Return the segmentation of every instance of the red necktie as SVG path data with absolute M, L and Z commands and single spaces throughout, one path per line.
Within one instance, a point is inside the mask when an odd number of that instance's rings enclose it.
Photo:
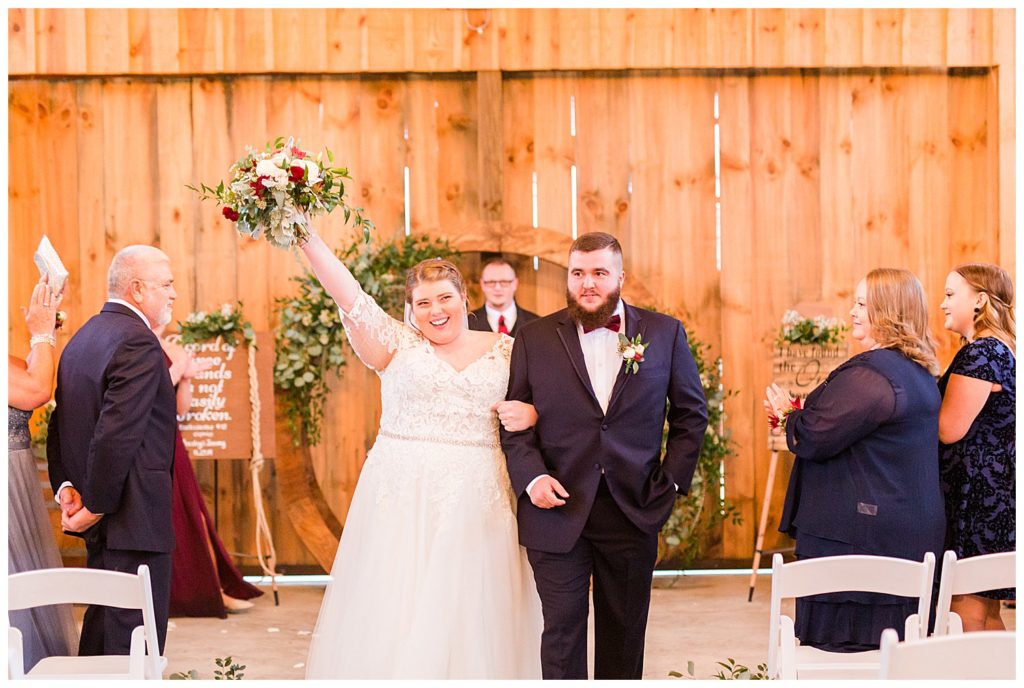
M 621 323 L 621 319 L 619 315 L 614 315 L 603 325 L 588 328 L 584 326 L 584 332 L 585 334 L 600 328 L 600 327 L 604 327 L 618 333 L 620 329 Z
M 506 325 L 504 315 L 500 315 L 498 322 L 498 333 L 509 335 L 510 333 Z

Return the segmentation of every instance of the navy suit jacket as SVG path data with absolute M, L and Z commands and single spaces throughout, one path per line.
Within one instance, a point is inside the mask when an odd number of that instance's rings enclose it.
M 646 533 L 658 531 L 670 515 L 676 494 L 675 483 L 683 495 L 689 490 L 707 425 L 706 404 L 702 384 L 682 326 L 675 318 L 625 305 L 627 337 L 638 335 L 649 346 L 636 374 L 619 371 L 605 414 L 602 410 L 590 383 L 576 325 L 565 309 L 525 325 L 514 341 L 507 398 L 532 403 L 539 414 L 535 428 L 515 433 L 500 430 L 513 489 L 518 496 L 519 541 L 528 548 L 557 553 L 568 552 L 578 540 L 591 509 L 603 473 L 611 495 L 630 521 Z M 533 505 L 525 491 L 530 481 L 543 473 L 555 477 L 571 495 L 564 506 L 544 510 Z M 669 430 L 663 462 L 662 440 L 667 411 Z
M 108 303 L 74 335 L 62 353 L 57 372 L 56 407 L 49 422 L 47 449 L 50 481 L 55 492 L 64 481 L 70 481 L 82 495 L 83 504 L 92 512 L 106 515 L 82 535 L 87 541 L 100 543 L 111 549 L 170 552 L 175 548 L 171 516 L 172 480 L 176 424 L 176 397 L 159 340 L 136 313 L 121 304 Z
M 470 329 L 480 331 L 492 331 L 487 317 L 486 306 L 483 306 L 471 312 L 469 316 L 469 325 Z M 516 306 L 517 310 L 516 321 L 509 333 L 510 336 L 515 337 L 518 333 L 522 326 L 539 318 L 540 316 L 523 308 L 517 303 Z
M 928 550 L 941 559 L 945 526 L 944 507 L 939 478 L 938 451 L 938 416 L 941 400 L 935 380 L 925 369 L 895 350 L 877 349 L 858 354 L 831 373 L 825 382 L 807 396 L 804 410 L 791 413 L 786 426 L 788 446 L 796 457 L 778 530 L 796 537 L 807 534 L 856 546 L 873 554 L 920 560 Z

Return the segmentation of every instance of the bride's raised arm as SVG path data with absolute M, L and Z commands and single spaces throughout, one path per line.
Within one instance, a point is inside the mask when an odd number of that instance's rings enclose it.
M 314 231 L 301 247 L 320 283 L 339 306 L 348 338 L 356 354 L 365 365 L 377 371 L 384 370 L 390 362 L 402 339 L 411 335 L 402 324 L 385 313 L 363 290 L 349 270 Z

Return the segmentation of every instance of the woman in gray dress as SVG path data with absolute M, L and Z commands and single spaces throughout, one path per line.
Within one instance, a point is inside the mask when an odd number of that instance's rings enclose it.
M 50 401 L 55 365 L 55 337 L 56 311 L 62 296 L 52 294 L 44 277 L 35 287 L 26 314 L 31 350 L 26 360 L 9 355 L 8 418 L 9 454 L 8 475 L 8 522 L 9 574 L 39 569 L 61 567 L 62 563 L 46 511 L 35 457 L 31 448 L 28 423 L 34 409 Z M 47 655 L 77 655 L 77 631 L 70 604 L 9 612 L 9 622 L 22 632 L 24 645 L 24 668 L 28 670 Z

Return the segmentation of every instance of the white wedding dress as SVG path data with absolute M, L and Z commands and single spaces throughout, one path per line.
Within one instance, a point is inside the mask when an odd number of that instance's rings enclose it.
M 459 371 L 437 357 L 430 343 L 420 333 L 385 314 L 365 293 L 360 293 L 350 313 L 342 317 L 351 342 L 357 327 L 395 354 L 381 372 L 382 415 L 379 434 L 362 467 L 311 643 L 306 678 L 540 679 L 541 606 L 525 551 L 518 543 L 514 498 L 498 436 L 498 422 L 490 407 L 506 395 L 512 339 L 503 335 L 489 352 Z

